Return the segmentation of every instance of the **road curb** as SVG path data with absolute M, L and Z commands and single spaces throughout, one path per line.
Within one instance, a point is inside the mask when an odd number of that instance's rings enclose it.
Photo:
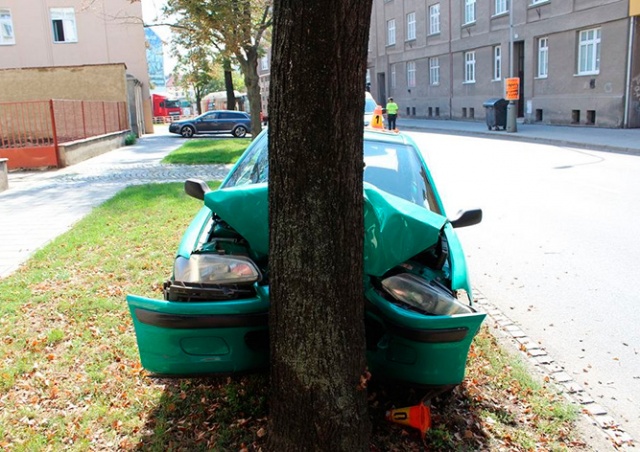
M 613 417 L 609 415 L 606 408 L 598 404 L 581 385 L 576 382 L 547 352 L 541 344 L 532 340 L 521 328 L 492 303 L 478 290 L 474 288 L 474 298 L 479 309 L 487 314 L 490 324 L 510 343 L 520 356 L 536 370 L 546 383 L 553 384 L 564 397 L 572 403 L 578 406 L 589 423 L 602 433 L 604 439 L 608 441 L 614 450 L 626 451 L 630 452 L 636 450 L 634 439 L 620 427 L 620 425 Z

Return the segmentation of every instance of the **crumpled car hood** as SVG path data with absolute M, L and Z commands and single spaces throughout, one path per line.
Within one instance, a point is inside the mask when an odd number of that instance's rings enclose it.
M 379 190 L 368 183 L 364 183 L 364 270 L 367 275 L 381 276 L 389 270 L 437 243 L 441 230 L 447 222 L 446 218 L 410 202 Z M 204 204 L 247 240 L 252 250 L 261 255 L 267 255 L 269 243 L 268 216 L 268 185 L 264 183 L 216 190 L 205 194 Z

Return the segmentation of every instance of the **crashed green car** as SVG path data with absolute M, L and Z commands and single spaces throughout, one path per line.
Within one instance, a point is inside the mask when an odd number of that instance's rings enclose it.
M 365 248 L 364 252 L 367 352 L 368 366 L 374 377 L 396 380 L 409 384 L 442 388 L 458 384 L 463 380 L 469 347 L 485 316 L 472 306 L 472 292 L 463 251 L 453 228 L 477 224 L 483 215 L 480 210 L 463 211 L 454 219 L 448 218 L 429 171 L 415 143 L 406 134 L 364 130 L 364 152 Z M 171 278 L 164 283 L 164 300 L 128 295 L 127 300 L 134 326 L 143 367 L 154 374 L 177 376 L 247 372 L 267 367 L 269 360 L 268 329 L 269 292 L 268 277 L 268 150 L 267 135 L 265 131 L 254 140 L 217 190 L 211 191 L 204 181 L 188 180 L 185 184 L 185 192 L 205 202 L 184 234 L 177 253 Z

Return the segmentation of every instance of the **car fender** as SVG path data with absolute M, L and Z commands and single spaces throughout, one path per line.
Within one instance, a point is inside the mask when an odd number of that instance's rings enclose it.
M 208 207 L 203 206 L 193 219 L 184 233 L 181 240 L 177 253 L 177 255 L 188 259 L 195 248 L 200 241 L 201 236 L 206 233 L 206 228 L 212 216 L 212 212 Z
M 444 228 L 444 233 L 448 243 L 451 267 L 451 288 L 454 290 L 464 289 L 472 302 L 473 296 L 471 286 L 465 255 L 458 237 L 449 221 Z

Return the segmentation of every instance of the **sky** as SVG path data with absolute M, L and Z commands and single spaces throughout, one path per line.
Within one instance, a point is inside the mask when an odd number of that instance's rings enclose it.
M 141 0 L 143 16 L 143 20 L 145 25 L 157 23 L 166 22 L 162 15 L 162 10 L 167 0 Z M 170 73 L 175 65 L 176 63 L 175 59 L 169 55 L 170 47 L 170 32 L 169 27 L 163 26 L 153 27 L 153 31 L 165 42 L 164 53 L 165 73 Z

